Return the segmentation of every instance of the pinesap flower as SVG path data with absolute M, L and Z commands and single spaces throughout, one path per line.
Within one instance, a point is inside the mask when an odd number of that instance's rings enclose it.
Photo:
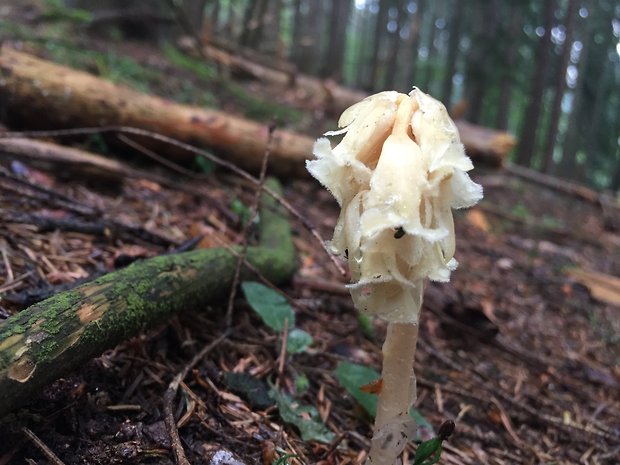
M 382 317 L 389 322 L 417 323 L 422 301 L 424 279 L 448 281 L 452 270 L 456 269 L 454 228 L 452 209 L 472 206 L 482 198 L 482 188 L 470 179 L 467 173 L 474 166 L 466 155 L 457 131 L 443 104 L 414 87 L 409 95 L 393 92 L 382 92 L 371 96 L 345 110 L 339 121 L 340 130 L 328 132 L 328 136 L 343 135 L 342 139 L 333 149 L 327 137 L 316 141 L 313 152 L 316 159 L 307 162 L 308 171 L 333 194 L 342 209 L 331 242 L 333 252 L 347 256 L 352 278 L 349 289 L 357 309 Z

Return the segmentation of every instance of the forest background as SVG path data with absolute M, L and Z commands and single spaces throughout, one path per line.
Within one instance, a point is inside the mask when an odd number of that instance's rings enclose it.
M 516 163 L 600 189 L 619 190 L 620 183 L 620 4 L 612 0 L 546 0 L 542 1 L 460 0 L 215 0 L 181 1 L 193 25 L 205 38 L 231 42 L 254 49 L 277 60 L 292 62 L 300 72 L 335 80 L 344 85 L 372 92 L 388 89 L 407 91 L 413 84 L 441 99 L 449 109 L 459 105 L 467 120 L 485 126 L 508 130 L 518 137 L 519 143 L 511 157 Z
M 147 28 L 155 40 L 169 40 L 178 30 L 178 21 L 169 21 L 171 6 L 183 12 L 187 28 L 200 35 L 204 41 L 255 50 L 275 63 L 293 64 L 297 71 L 370 92 L 393 89 L 405 92 L 414 85 L 438 98 L 471 123 L 509 131 L 520 141 L 510 157 L 516 163 L 596 188 L 617 191 L 620 187 L 620 3 L 612 0 L 519 0 L 510 2 L 498 0 L 225 0 L 106 0 L 96 3 L 85 0 L 56 0 L 51 3 L 94 12 L 96 22 L 108 23 L 107 11 L 125 11 L 130 24 L 142 23 L 140 28 L 130 27 L 130 32 L 140 34 Z

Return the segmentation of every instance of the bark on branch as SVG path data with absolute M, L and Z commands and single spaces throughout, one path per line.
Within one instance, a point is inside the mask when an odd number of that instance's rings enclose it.
M 0 156 L 5 154 L 26 159 L 35 166 L 51 169 L 60 166 L 62 171 L 61 175 L 65 176 L 69 173 L 77 173 L 82 176 L 119 182 L 128 175 L 132 175 L 132 170 L 121 162 L 78 149 L 64 146 L 45 141 L 22 138 L 0 138 Z
M 232 282 L 237 257 L 228 249 L 207 249 L 174 255 L 162 256 L 135 263 L 125 269 L 114 272 L 38 303 L 9 318 L 0 325 L 0 418 L 38 394 L 43 387 L 108 349 L 183 310 L 198 311 L 210 301 L 228 291 Z M 273 199 L 263 194 L 260 216 L 260 246 L 248 248 L 247 260 L 267 278 L 276 284 L 289 279 L 295 271 L 296 263 L 289 222 Z M 277 183 L 271 182 L 270 187 L 279 191 Z
M 336 117 L 347 108 L 365 98 L 368 94 L 364 92 L 339 85 L 333 80 L 326 80 L 298 73 L 292 65 L 280 62 L 270 64 L 253 50 L 251 54 L 241 48 L 231 51 L 226 50 L 218 44 L 210 44 L 203 47 L 204 55 L 209 59 L 227 67 L 238 74 L 242 73 L 263 81 L 282 87 L 294 87 L 306 96 L 310 103 L 316 107 L 321 107 L 329 114 Z M 508 155 L 517 143 L 514 136 L 504 131 L 480 126 L 470 123 L 462 119 L 456 119 L 456 123 L 463 143 L 467 149 L 468 155 L 476 161 L 492 166 L 500 166 L 504 164 Z M 184 49 L 189 52 L 195 49 L 195 45 L 191 39 L 185 39 L 181 44 Z
M 130 126 L 148 130 L 199 146 L 206 146 L 222 154 L 230 161 L 251 171 L 258 172 L 268 138 L 268 128 L 266 124 L 262 124 L 214 110 L 177 104 L 171 101 L 138 92 L 83 72 L 72 69 L 13 50 L 5 46 L 0 49 L 0 101 L 4 105 L 3 114 L 13 125 L 37 129 L 112 126 Z M 271 153 L 270 171 L 281 176 L 306 176 L 303 160 L 311 157 L 313 140 L 306 136 L 279 129 L 274 135 Z M 178 160 L 191 160 L 194 156 L 180 151 L 172 153 L 172 147 L 166 146 L 165 155 L 170 154 Z M 150 140 L 141 143 L 155 150 L 163 148 Z
M 85 73 L 3 47 L 0 51 L 0 101 L 4 106 L 3 115 L 14 125 L 33 129 L 70 128 L 89 126 L 130 126 L 152 131 L 192 144 L 211 148 L 230 161 L 250 171 L 258 172 L 267 140 L 268 126 L 218 111 L 177 104 L 168 100 L 144 94 Z M 304 160 L 312 158 L 313 139 L 297 133 L 280 130 L 275 133 L 269 172 L 282 176 L 307 177 Z M 457 121 L 463 143 L 473 160 L 500 166 L 515 142 L 514 138 L 506 133 Z M 311 95 L 321 95 L 321 104 L 333 109 L 335 113 L 366 97 L 365 93 L 339 86 L 333 82 L 300 75 L 294 82 L 297 87 L 308 90 Z M 286 72 L 274 70 L 252 63 L 253 74 L 285 87 L 290 77 Z M 142 144 L 176 160 L 188 159 L 188 154 L 150 140 L 142 140 Z M 265 71 L 261 74 L 256 71 L 257 67 Z M 245 61 L 237 59 L 239 67 Z

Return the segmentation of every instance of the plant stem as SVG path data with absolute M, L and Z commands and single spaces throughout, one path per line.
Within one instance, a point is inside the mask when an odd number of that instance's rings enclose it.
M 369 455 L 368 464 L 381 465 L 388 465 L 399 463 L 398 458 L 415 430 L 414 420 L 409 416 L 409 411 L 416 398 L 416 382 L 414 370 L 414 362 L 418 333 L 418 325 L 409 323 L 389 323 L 383 348 L 382 389 L 379 396 L 371 449 Z

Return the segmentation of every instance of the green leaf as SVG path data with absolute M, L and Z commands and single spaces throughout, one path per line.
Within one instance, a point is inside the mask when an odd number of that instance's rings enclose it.
M 296 427 L 299 431 L 303 441 L 316 441 L 325 443 L 329 443 L 333 441 L 334 435 L 322 422 L 317 411 L 313 406 L 301 404 L 289 396 L 280 392 L 273 387 L 270 392 L 270 396 L 275 400 L 278 406 L 279 414 L 283 421 Z
M 297 394 L 302 394 L 308 389 L 310 384 L 308 378 L 305 374 L 301 374 L 295 378 L 295 389 Z
M 254 311 L 259 314 L 265 324 L 278 333 L 284 329 L 285 323 L 288 319 L 288 328 L 294 327 L 295 321 L 295 315 L 292 308 L 288 303 L 285 298 L 276 292 L 260 283 L 246 281 L 241 284 L 242 289 L 248 302 Z
M 313 339 L 311 335 L 305 331 L 300 329 L 294 328 L 288 333 L 287 350 L 288 353 L 293 354 L 299 353 L 304 351 L 313 343 Z
M 237 215 L 238 215 L 240 223 L 244 225 L 247 224 L 250 218 L 251 212 L 250 208 L 245 205 L 239 199 L 235 199 L 231 202 L 230 207 L 231 211 Z M 259 222 L 258 214 L 253 218 L 253 223 L 256 224 Z
M 288 465 L 288 461 L 289 459 L 298 458 L 298 454 L 285 454 L 275 460 L 274 461 L 272 465 Z
M 415 421 L 417 426 L 416 437 L 416 441 L 421 441 L 426 440 L 430 438 L 435 435 L 434 429 L 431 423 L 416 409 L 412 407 L 410 414 Z
M 267 383 L 252 376 L 246 373 L 225 372 L 223 379 L 224 383 L 230 390 L 246 399 L 252 407 L 259 409 L 265 409 L 273 405 L 274 403 L 269 394 L 270 389 Z
M 361 387 L 380 378 L 380 374 L 375 370 L 369 367 L 344 361 L 339 363 L 336 369 L 336 376 L 340 383 L 355 400 L 373 417 L 376 415 L 377 401 L 377 395 L 364 392 L 360 390 Z M 435 434 L 432 426 L 428 420 L 417 410 L 412 408 L 410 414 L 415 421 L 417 426 L 416 441 L 423 437 L 428 437 Z
M 374 417 L 376 413 L 377 403 L 377 395 L 366 393 L 360 390 L 360 387 L 380 378 L 380 374 L 372 368 L 365 366 L 343 361 L 338 364 L 336 371 L 336 376 L 341 384 L 358 403 L 368 412 L 370 416 Z
M 213 79 L 217 73 L 214 67 L 207 64 L 205 60 L 201 60 L 190 57 L 182 52 L 173 45 L 168 42 L 164 42 L 162 50 L 164 55 L 171 63 L 178 67 L 183 68 L 193 73 L 200 78 L 207 81 Z
M 370 315 L 363 313 L 358 312 L 357 315 L 358 322 L 363 333 L 367 338 L 373 340 L 375 337 L 375 330 L 373 324 L 373 319 Z
M 422 443 L 417 447 L 413 465 L 431 465 L 435 463 L 439 460 L 442 449 L 442 442 L 440 438 L 436 437 Z
M 194 163 L 200 172 L 204 174 L 208 174 L 212 173 L 215 169 L 215 163 L 203 156 L 195 156 Z

